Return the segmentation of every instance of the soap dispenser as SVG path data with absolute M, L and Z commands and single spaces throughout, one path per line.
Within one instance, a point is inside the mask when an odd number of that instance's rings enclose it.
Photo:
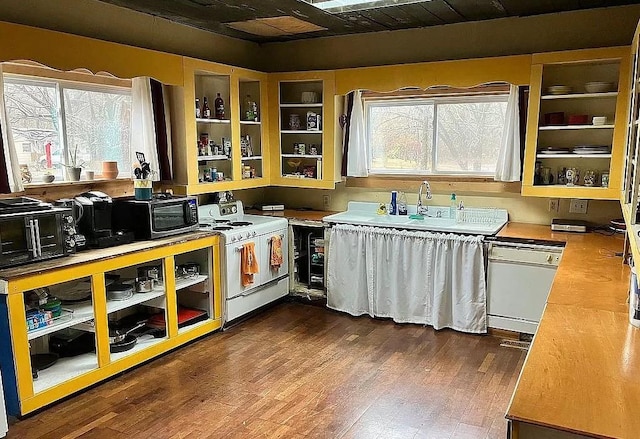
M 404 192 L 400 192 L 398 198 L 398 215 L 408 215 L 408 211 L 407 202 L 406 196 Z

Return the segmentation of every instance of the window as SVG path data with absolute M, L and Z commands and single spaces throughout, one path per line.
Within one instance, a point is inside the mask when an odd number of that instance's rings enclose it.
M 505 122 L 508 94 L 501 93 L 478 96 L 408 97 L 387 98 L 383 99 L 365 98 L 365 114 L 369 149 L 369 169 L 372 174 L 459 175 L 478 176 L 494 175 L 500 148 Z
M 35 183 L 39 183 L 46 171 L 53 173 L 58 181 L 64 181 L 66 177 L 65 166 L 71 165 L 71 153 L 77 150 L 76 163 L 87 169 L 101 169 L 101 161 L 118 161 L 121 176 L 130 168 L 130 126 L 131 96 L 129 88 L 108 86 L 16 76 L 6 76 L 4 80 L 5 88 L 5 102 L 15 144 L 22 144 L 23 148 L 17 151 L 20 164 L 27 164 Z

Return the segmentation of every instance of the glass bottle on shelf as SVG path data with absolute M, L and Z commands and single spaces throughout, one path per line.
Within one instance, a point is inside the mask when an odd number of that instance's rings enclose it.
M 253 121 L 258 122 L 258 115 L 257 104 L 251 97 L 248 93 L 244 102 L 244 119 L 247 121 Z
M 221 97 L 220 93 L 217 93 L 217 96 L 214 102 L 215 114 L 215 118 L 221 120 L 225 118 L 225 114 L 224 103 L 223 99 Z
M 195 101 L 195 116 L 197 119 L 201 118 L 201 112 L 200 103 L 198 98 L 196 98 Z
M 202 116 L 202 117 L 207 119 L 211 118 L 211 111 L 209 107 L 207 98 L 206 95 L 203 99 Z

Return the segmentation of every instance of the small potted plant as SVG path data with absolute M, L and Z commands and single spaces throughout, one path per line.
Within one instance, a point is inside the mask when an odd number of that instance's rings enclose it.
M 76 144 L 73 149 L 69 154 L 69 163 L 63 165 L 67 168 L 66 173 L 68 181 L 80 181 L 80 177 L 82 169 L 84 162 L 78 162 L 77 154 L 78 152 L 78 145 Z

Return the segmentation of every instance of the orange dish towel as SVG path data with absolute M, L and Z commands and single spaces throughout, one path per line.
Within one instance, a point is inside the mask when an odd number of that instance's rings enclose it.
M 282 244 L 282 238 L 278 235 L 274 235 L 271 239 L 270 264 L 271 268 L 275 270 L 279 269 L 283 263 Z
M 254 274 L 257 274 L 259 272 L 259 268 L 257 260 L 255 253 L 255 243 L 252 242 L 242 245 L 241 256 L 241 278 L 242 286 L 248 286 L 254 283 Z

